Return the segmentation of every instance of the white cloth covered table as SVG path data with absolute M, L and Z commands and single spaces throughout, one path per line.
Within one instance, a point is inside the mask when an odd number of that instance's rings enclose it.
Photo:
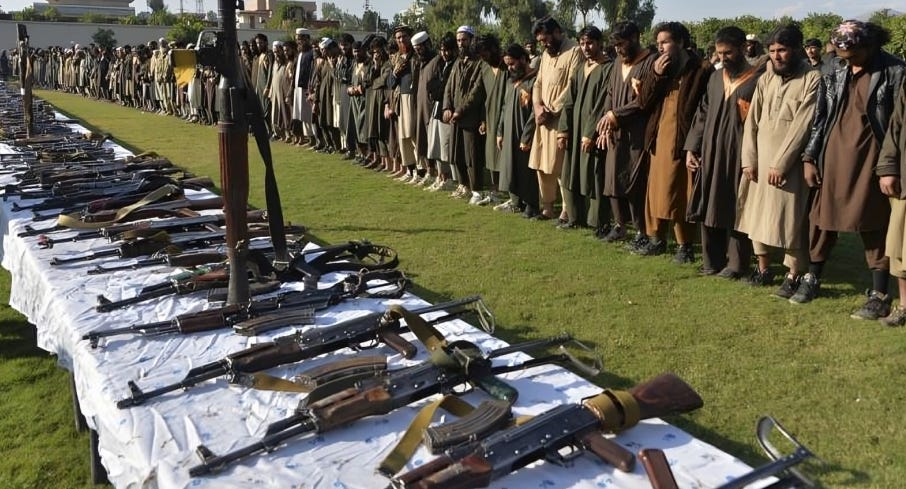
M 48 250 L 37 249 L 35 237 L 17 238 L 30 216 L 28 212 L 11 212 L 12 197 L 0 209 L 0 229 L 3 233 L 2 265 L 12 273 L 10 305 L 21 312 L 36 326 L 38 347 L 57 355 L 61 366 L 73 371 L 81 409 L 90 427 L 99 433 L 99 451 L 111 481 L 117 488 L 241 488 L 254 487 L 334 489 L 383 488 L 388 481 L 373 470 L 398 440 L 422 402 L 382 417 L 368 418 L 332 432 L 297 438 L 273 453 L 251 457 L 214 476 L 191 479 L 187 469 L 201 462 L 193 451 L 202 442 L 218 455 L 259 440 L 268 424 L 291 415 L 301 395 L 260 391 L 228 385 L 225 379 L 207 382 L 185 392 L 179 391 L 159 397 L 142 406 L 119 410 L 114 403 L 128 395 L 127 381 L 135 380 L 145 391 L 181 380 L 189 369 L 223 358 L 227 354 L 292 331 L 279 330 L 266 337 L 248 338 L 224 331 L 157 337 L 120 336 L 102 340 L 96 350 L 80 337 L 90 331 L 170 319 L 179 313 L 211 307 L 202 296 L 167 297 L 105 314 L 94 312 L 97 294 L 115 300 L 135 295 L 141 287 L 163 281 L 174 271 L 160 268 L 95 275 L 84 273 L 98 262 L 53 267 L 48 264 L 52 256 L 77 254 L 110 245 L 104 240 L 61 243 Z M 714 487 L 751 470 L 739 460 L 660 420 L 645 421 L 614 439 L 635 453 L 642 447 L 662 448 L 666 453 L 681 487 Z M 568 468 L 539 462 L 489 486 L 493 488 L 650 488 L 640 463 L 633 473 L 622 473 L 586 454 Z M 557 366 L 545 366 L 502 377 L 521 392 L 514 409 L 517 415 L 533 414 L 598 393 L 601 389 Z M 409 293 L 401 300 L 354 299 L 318 314 L 316 328 L 387 308 L 392 302 L 414 307 L 427 304 Z M 437 326 L 444 333 L 473 341 L 486 349 L 502 347 L 505 343 L 459 320 Z M 391 369 L 427 359 L 423 351 L 414 360 L 405 360 L 385 347 L 377 351 L 389 354 Z M 270 371 L 286 379 L 304 369 L 299 364 Z M 408 466 L 414 467 L 433 457 L 422 447 Z M 321 288 L 341 278 L 337 273 L 322 278 Z M 465 397 L 475 405 L 484 398 L 481 393 L 470 393 Z M 329 360 L 323 357 L 303 363 L 306 369 Z M 508 362 L 520 358 L 518 353 L 495 361 Z M 3 176 L 0 184 L 12 183 L 11 177 Z M 348 349 L 332 356 L 355 354 Z M 12 150 L 0 144 L 0 154 Z M 51 220 L 34 227 L 53 225 Z

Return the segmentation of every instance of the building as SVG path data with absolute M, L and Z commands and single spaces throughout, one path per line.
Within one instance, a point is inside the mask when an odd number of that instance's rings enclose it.
M 130 16 L 135 14 L 135 9 L 130 6 L 133 0 L 49 0 L 46 2 L 37 2 L 33 5 L 36 13 L 40 14 L 50 8 L 55 8 L 61 17 L 74 18 L 79 18 L 86 14 L 100 15 L 117 18 Z
M 316 19 L 316 14 L 317 6 L 315 1 L 288 1 L 266 0 L 245 0 L 245 10 L 237 11 L 237 27 L 244 29 L 262 29 L 272 16 L 275 9 L 282 3 L 287 5 L 288 9 L 286 20 L 294 24 L 310 23 Z

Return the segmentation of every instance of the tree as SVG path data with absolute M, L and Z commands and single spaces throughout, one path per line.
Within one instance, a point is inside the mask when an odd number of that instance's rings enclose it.
M 477 28 L 482 24 L 482 16 L 490 12 L 491 0 L 437 0 L 425 7 L 425 21 L 430 35 L 435 39 L 439 39 L 443 33 L 455 30 L 458 26 L 467 25 Z
M 167 34 L 167 39 L 171 41 L 183 44 L 193 43 L 197 40 L 199 33 L 207 27 L 204 21 L 194 14 L 180 14 Z
M 114 35 L 114 31 L 111 29 L 98 28 L 98 30 L 92 35 L 92 39 L 95 44 L 109 52 L 117 45 L 117 42 Z
M 839 15 L 827 13 L 823 14 L 815 13 L 809 13 L 801 22 L 801 26 L 803 33 L 805 39 L 816 38 L 824 42 L 828 41 L 832 30 L 842 23 L 844 19 Z
M 144 19 L 135 15 L 130 15 L 119 19 L 119 23 L 125 25 L 144 25 L 145 21 Z
M 166 26 L 171 26 L 175 24 L 176 20 L 176 16 L 168 12 L 166 9 L 167 8 L 153 12 L 148 18 L 147 21 L 147 25 Z
M 541 0 L 527 0 L 519 2 L 497 1 L 492 0 L 485 13 L 492 13 L 498 20 L 497 34 L 503 46 L 513 42 L 521 44 L 532 37 L 532 27 L 536 20 L 550 14 L 549 5 Z M 569 23 L 563 26 L 572 25 L 572 18 Z M 568 4 L 571 2 L 561 2 L 561 4 Z
M 609 0 L 600 0 L 599 5 L 599 9 L 609 27 L 620 21 L 627 20 L 635 22 L 639 27 L 641 31 L 647 31 L 651 26 L 655 14 L 656 8 L 653 0 Z
M 587 18 L 589 12 L 594 11 L 599 11 L 600 8 L 598 0 L 575 0 L 574 4 L 577 12 L 581 15 L 582 21 L 581 25 L 583 28 L 588 25 Z M 563 2 L 559 2 L 562 4 Z
M 107 21 L 107 17 L 101 14 L 91 13 L 85 13 L 79 18 L 79 22 L 86 23 L 104 23 Z
M 210 23 L 215 24 L 218 22 L 219 18 L 218 13 L 212 10 L 207 12 L 205 17 L 206 21 Z
M 39 16 L 33 6 L 29 6 L 24 8 L 20 11 L 13 14 L 14 20 L 23 21 L 30 21 L 39 20 Z
M 158 12 L 167 10 L 164 0 L 147 0 L 147 5 L 153 14 Z
M 277 30 L 284 29 L 291 29 L 306 26 L 311 19 L 310 12 L 305 12 L 305 16 L 301 19 L 295 19 L 295 11 L 296 7 L 285 1 L 278 1 L 272 13 L 271 17 L 266 24 L 268 28 Z
M 48 7 L 42 12 L 42 16 L 45 20 L 53 22 L 59 21 L 61 19 L 61 15 L 58 9 L 54 7 Z

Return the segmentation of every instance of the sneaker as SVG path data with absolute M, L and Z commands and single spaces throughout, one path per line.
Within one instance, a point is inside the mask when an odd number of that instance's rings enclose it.
M 476 205 L 483 206 L 492 205 L 497 205 L 500 201 L 493 192 L 487 192 L 483 197 Z
M 622 241 L 626 236 L 626 232 L 623 226 L 618 224 L 613 226 L 610 230 L 601 240 L 608 243 L 613 242 Z
M 631 252 L 642 249 L 647 246 L 649 240 L 647 236 L 641 232 L 637 232 L 635 236 L 625 245 L 625 248 Z M 666 243 L 664 243 L 664 247 L 666 248 Z
M 900 305 L 892 310 L 888 316 L 879 319 L 880 322 L 886 326 L 891 327 L 901 327 L 906 325 L 906 307 Z
M 566 220 L 558 220 L 558 223 L 556 224 L 556 228 L 562 230 L 568 230 L 580 228 L 580 224 L 574 221 Z
M 892 298 L 889 294 L 884 294 L 880 292 L 872 290 L 867 290 L 866 294 L 868 298 L 865 304 L 858 310 L 849 316 L 854 319 L 862 319 L 875 320 L 886 317 L 890 315 Z
M 739 272 L 731 269 L 727 267 L 725 267 L 715 275 L 718 277 L 723 278 L 730 280 L 739 280 L 743 275 Z
M 486 204 L 485 200 L 488 197 L 483 196 L 481 192 L 473 191 L 472 190 L 471 197 L 468 201 L 469 205 L 487 205 Z M 484 204 L 481 202 L 485 202 Z
M 770 269 L 766 269 L 761 271 L 756 268 L 752 273 L 748 279 L 747 284 L 753 286 L 769 286 L 773 283 L 774 275 Z
M 642 256 L 658 256 L 664 254 L 666 251 L 666 241 L 657 239 L 651 239 L 646 236 L 645 238 L 636 240 L 639 244 L 630 250 L 631 253 Z
M 518 212 L 518 208 L 510 199 L 504 202 L 493 207 L 494 210 L 497 211 L 509 213 Z
M 452 180 L 446 180 L 444 181 L 438 180 L 439 184 L 437 187 L 432 189 L 431 191 L 436 192 L 440 191 L 447 192 L 454 190 L 455 184 Z
M 463 198 L 463 196 L 467 194 L 467 190 L 465 186 L 460 184 L 456 188 L 451 194 L 452 199 L 453 198 Z
M 603 226 L 599 227 L 594 230 L 593 237 L 596 239 L 602 240 L 609 234 L 611 230 L 611 226 L 608 224 Z
M 785 277 L 779 288 L 774 292 L 774 296 L 785 299 L 790 299 L 795 293 L 798 287 L 800 281 L 800 277 L 794 277 L 788 273 Z
M 716 275 L 720 272 L 719 271 L 709 267 L 704 266 L 706 265 L 701 265 L 697 270 L 698 275 L 703 276 L 711 276 Z
M 694 253 L 692 244 L 686 243 L 688 244 L 682 244 L 678 246 L 673 259 L 673 263 L 679 265 L 691 263 L 695 261 Z
M 425 189 L 431 188 L 435 184 L 436 180 L 435 177 L 428 174 L 426 174 L 417 185 Z
M 796 304 L 804 304 L 812 301 L 818 294 L 820 287 L 820 282 L 814 274 L 810 273 L 805 273 L 801 278 L 795 293 L 790 297 L 789 302 Z
M 428 179 L 427 175 L 421 176 L 414 172 L 413 172 L 411 177 L 406 183 L 410 185 L 412 185 L 419 186 L 427 177 Z

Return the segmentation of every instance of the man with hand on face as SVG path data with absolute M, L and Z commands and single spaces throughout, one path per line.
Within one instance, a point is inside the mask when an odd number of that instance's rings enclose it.
M 485 93 L 481 79 L 482 64 L 472 47 L 472 42 L 475 36 L 474 30 L 469 26 L 460 26 L 456 33 L 456 40 L 459 51 L 459 57 L 454 64 L 445 88 L 443 122 L 451 124 L 450 147 L 451 161 L 457 168 L 461 184 L 453 196 L 459 198 L 469 198 L 469 204 L 476 204 L 482 199 L 484 163 L 482 156 L 484 145 L 484 136 L 478 131 L 480 123 L 484 118 Z
M 867 300 L 863 307 L 850 316 L 856 319 L 877 319 L 890 314 L 891 299 L 888 293 L 890 263 L 885 254 L 885 239 L 890 213 L 889 197 L 899 196 L 900 184 L 898 176 L 876 172 L 880 147 L 888 127 L 896 97 L 904 80 L 904 62 L 881 49 L 891 38 L 886 30 L 873 23 L 850 20 L 844 22 L 832 32 L 832 42 L 837 46 L 837 57 L 822 77 L 818 106 L 809 143 L 802 157 L 807 183 L 816 190 L 811 210 L 810 266 L 791 302 L 802 303 L 810 302 L 818 293 L 822 271 L 840 232 L 857 232 L 861 235 L 867 264 L 872 276 L 872 288 L 867 291 Z
M 598 148 L 607 149 L 604 170 L 604 181 L 603 194 L 610 198 L 611 209 L 615 223 L 608 234 L 601 239 L 606 242 L 622 241 L 626 235 L 626 224 L 631 221 L 635 223 L 638 232 L 629 246 L 631 250 L 644 245 L 647 240 L 644 214 L 648 172 L 648 161 L 645 149 L 645 131 L 651 111 L 639 105 L 638 97 L 641 81 L 652 69 L 656 56 L 654 52 L 641 46 L 639 27 L 628 20 L 615 24 L 610 35 L 610 40 L 619 58 L 619 63 L 613 68 L 606 92 L 604 115 L 597 123 Z
M 791 25 L 778 28 L 768 40 L 770 66 L 758 81 L 744 129 L 742 149 L 742 170 L 744 175 L 739 191 L 737 229 L 750 237 L 758 260 L 756 269 L 749 280 L 750 285 L 766 286 L 772 283 L 774 274 L 770 270 L 769 248 L 782 248 L 785 253 L 784 264 L 790 269 L 781 286 L 775 294 L 782 298 L 791 297 L 808 260 L 807 250 L 809 190 L 804 177 L 801 155 L 808 140 L 816 102 L 820 73 L 812 69 L 802 55 L 802 34 L 798 27 Z
M 711 64 L 690 50 L 691 40 L 689 32 L 683 24 L 676 22 L 665 22 L 654 27 L 659 55 L 641 83 L 639 98 L 640 105 L 653 110 L 646 129 L 645 141 L 650 160 L 650 165 L 646 194 L 645 214 L 647 237 L 644 244 L 630 251 L 643 256 L 661 255 L 666 251 L 667 226 L 672 221 L 677 248 L 674 258 L 676 265 L 694 262 L 692 244 L 695 232 L 693 225 L 685 220 L 690 184 L 689 171 L 685 166 L 686 155 L 683 147 L 699 103 L 706 89 L 708 80 L 713 70 Z
M 748 64 L 745 58 L 745 32 L 734 26 L 718 30 L 715 39 L 715 51 L 723 68 L 711 74 L 706 91 L 685 142 L 686 166 L 693 174 L 693 183 L 686 216 L 688 221 L 701 223 L 702 265 L 699 270 L 700 275 L 716 275 L 720 277 L 735 280 L 747 273 L 752 253 L 751 241 L 743 234 L 735 231 L 737 192 L 741 178 L 740 151 L 743 128 L 758 79 L 763 71 Z
M 557 197 L 558 179 L 561 173 L 564 159 L 564 150 L 559 147 L 557 141 L 559 120 L 565 94 L 577 67 L 582 61 L 583 55 L 574 42 L 566 39 L 558 22 L 549 16 L 537 22 L 533 30 L 537 41 L 544 48 L 532 92 L 536 126 L 531 149 L 529 167 L 537 171 L 539 182 L 542 210 L 537 219 L 550 219 L 554 217 L 553 207 Z M 557 225 L 569 226 L 569 219 L 562 212 Z
M 563 101 L 563 108 L 558 127 L 558 146 L 565 151 L 565 155 L 561 179 L 564 202 L 570 222 L 564 227 L 591 227 L 599 237 L 609 233 L 610 214 L 609 201 L 601 194 L 603 178 L 603 152 L 595 147 L 597 121 L 603 114 L 604 94 L 614 61 L 604 53 L 604 34 L 595 26 L 586 26 L 578 34 L 579 47 L 584 57 L 584 62 L 577 66 Z

